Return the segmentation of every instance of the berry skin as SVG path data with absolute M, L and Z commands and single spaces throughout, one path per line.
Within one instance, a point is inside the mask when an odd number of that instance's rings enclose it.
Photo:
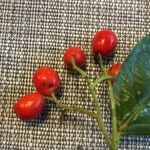
M 64 62 L 66 65 L 71 67 L 72 65 L 72 61 L 71 61 L 73 57 L 75 61 L 75 63 L 78 67 L 79 66 L 83 66 L 85 63 L 85 59 L 86 59 L 84 51 L 80 48 L 76 47 L 69 47 L 65 52 L 63 58 Z
M 51 93 L 56 93 L 56 92 L 59 88 L 61 83 L 60 78 L 58 74 L 53 68 L 45 67 L 42 67 L 38 68 L 35 72 L 33 76 L 33 83 L 35 86 L 37 91 L 43 95 L 46 96 L 50 96 L 53 94 Z
M 95 55 L 101 54 L 104 58 L 104 56 L 108 56 L 112 54 L 117 45 L 117 38 L 114 32 L 108 29 L 102 29 L 104 30 L 97 31 L 97 32 L 94 37 L 92 41 L 92 50 Z
M 122 64 L 120 63 L 115 63 L 117 64 L 113 64 L 108 70 L 108 75 L 112 76 L 116 76 L 119 72 L 122 66 Z
M 31 93 L 24 96 L 19 99 L 14 105 L 13 110 L 14 108 L 14 113 L 15 113 L 17 117 L 23 120 L 30 120 L 34 119 L 39 116 L 42 111 L 43 110 L 45 105 L 45 101 L 42 99 L 42 95 L 40 93 L 36 92 L 32 93 Z
M 109 68 L 107 72 L 108 74 L 109 75 L 113 77 L 114 77 L 118 74 L 122 66 L 122 64 L 121 63 L 118 63 L 114 64 Z M 114 78 L 111 80 L 112 85 L 114 82 Z

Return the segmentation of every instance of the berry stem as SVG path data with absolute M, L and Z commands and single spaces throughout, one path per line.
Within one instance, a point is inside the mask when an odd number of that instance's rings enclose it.
M 84 77 L 87 77 L 87 75 L 85 71 L 78 67 L 75 63 L 75 61 L 73 57 L 72 58 L 71 60 L 72 64 L 72 68 Z
M 97 114 L 97 119 L 98 125 L 103 134 L 105 138 L 106 142 L 110 148 L 112 148 L 112 144 L 110 138 L 106 129 L 106 127 L 104 123 L 103 118 L 101 114 L 101 110 L 99 102 L 97 98 L 95 90 L 93 88 L 89 87 L 90 90 L 90 94 L 91 93 L 95 103 Z
M 96 95 L 95 89 L 94 87 L 100 82 L 104 80 L 106 80 L 106 74 L 104 79 L 104 77 L 100 79 L 99 77 L 97 80 L 96 79 L 94 83 L 90 81 L 90 78 L 89 80 L 88 76 L 85 71 L 84 71 L 76 65 L 74 59 L 72 59 L 72 65 L 73 69 L 83 76 L 86 80 L 88 83 L 89 89 L 94 101 L 96 107 L 97 115 L 97 120 L 99 128 L 102 132 L 106 141 L 106 142 L 111 149 L 114 147 L 112 147 L 112 143 L 111 141 L 108 133 L 106 129 L 106 127 L 104 123 L 103 118 L 101 114 L 101 110 L 99 102 Z M 107 77 L 108 79 L 108 76 Z
M 52 100 L 53 100 L 57 106 L 61 108 L 62 109 L 69 111 L 73 111 L 83 114 L 85 114 L 92 117 L 92 118 L 97 119 L 97 114 L 94 112 L 80 107 L 70 106 L 64 104 L 58 101 L 57 97 L 53 94 L 52 95 L 51 101 Z
M 113 77 L 111 77 L 107 75 L 101 75 L 103 76 L 98 76 L 98 78 L 90 85 L 92 89 L 93 88 L 94 89 L 97 85 L 98 84 L 104 81 L 112 78 Z
M 116 109 L 116 103 L 114 97 L 112 86 L 112 84 L 110 80 L 107 80 L 108 85 L 109 97 L 111 105 L 112 119 L 112 139 L 113 149 L 111 150 L 117 150 L 118 144 L 118 142 L 120 135 L 117 131 L 117 124 Z M 103 74 L 106 75 L 107 75 L 107 73 L 106 69 L 103 64 L 102 56 L 100 54 L 99 57 L 100 66 L 102 69 Z

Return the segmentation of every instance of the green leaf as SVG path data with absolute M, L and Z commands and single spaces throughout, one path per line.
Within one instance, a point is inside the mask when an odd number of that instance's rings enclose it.
M 148 36 L 143 37 L 140 42 L 136 45 L 130 53 L 129 55 L 124 62 L 122 68 L 119 73 L 115 80 L 115 82 L 113 88 L 114 93 L 116 102 L 116 112 L 117 116 L 118 130 L 125 131 L 126 134 L 136 134 L 140 135 L 145 134 L 150 134 L 150 35 L 146 35 Z

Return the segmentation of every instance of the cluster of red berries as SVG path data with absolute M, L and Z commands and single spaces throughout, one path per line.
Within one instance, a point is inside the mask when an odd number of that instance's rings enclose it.
M 57 92 L 60 87 L 61 83 L 60 78 L 58 74 L 53 68 L 45 67 L 40 67 L 34 72 L 33 77 L 33 83 L 36 89 L 36 92 L 33 92 L 22 97 L 15 103 L 14 107 L 14 111 L 17 116 L 23 120 L 30 120 L 35 118 L 40 115 L 40 114 L 44 108 L 45 104 L 44 96 L 49 96 L 50 98 L 52 94 Z M 92 41 L 92 51 L 95 55 L 99 55 L 99 54 L 103 57 L 108 56 L 112 54 L 117 45 L 117 38 L 115 34 L 115 33 L 110 30 L 106 29 L 105 29 L 97 31 Z M 80 48 L 76 47 L 69 47 L 64 53 L 63 58 L 64 62 L 67 66 L 72 67 L 72 57 L 74 60 L 75 64 L 79 67 L 83 66 L 85 63 L 86 58 L 85 55 L 84 51 Z M 108 73 L 111 77 L 112 76 L 116 75 L 119 71 L 121 67 L 121 63 L 116 63 L 109 68 Z

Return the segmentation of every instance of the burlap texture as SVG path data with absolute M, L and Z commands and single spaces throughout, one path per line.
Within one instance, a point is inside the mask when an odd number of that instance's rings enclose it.
M 141 37 L 150 31 L 150 4 L 149 0 L 29 0 L 0 0 L 0 112 L 1 116 L 0 133 L 0 150 L 75 150 L 79 149 L 88 150 L 106 150 L 107 148 L 104 139 L 97 126 L 97 123 L 92 119 L 76 113 L 68 113 L 65 120 L 61 125 L 59 121 L 60 111 L 48 102 L 46 108 L 39 118 L 29 123 L 22 121 L 16 118 L 12 110 L 13 105 L 19 97 L 35 89 L 32 84 L 32 75 L 35 69 L 43 65 L 54 67 L 60 74 L 62 81 L 61 91 L 59 94 L 63 102 L 69 105 L 77 105 L 91 109 L 95 108 L 90 99 L 90 95 L 86 84 L 84 80 L 64 67 L 62 59 L 63 53 L 66 48 L 71 45 L 79 46 L 85 50 L 87 58 L 86 69 L 90 77 L 93 79 L 99 74 L 99 68 L 93 58 L 91 51 L 91 40 L 93 35 L 98 29 L 105 28 L 109 28 L 113 30 L 117 33 L 119 42 L 116 51 L 115 56 L 109 63 L 107 67 L 114 62 L 122 62 L 127 56 L 130 50 Z M 122 150 L 150 150 L 150 136 L 126 136 L 121 139 L 119 148 Z M 105 84 L 100 88 L 98 88 L 104 119 L 109 130 L 110 127 L 110 121 L 107 100 L 108 97 L 105 90 Z

